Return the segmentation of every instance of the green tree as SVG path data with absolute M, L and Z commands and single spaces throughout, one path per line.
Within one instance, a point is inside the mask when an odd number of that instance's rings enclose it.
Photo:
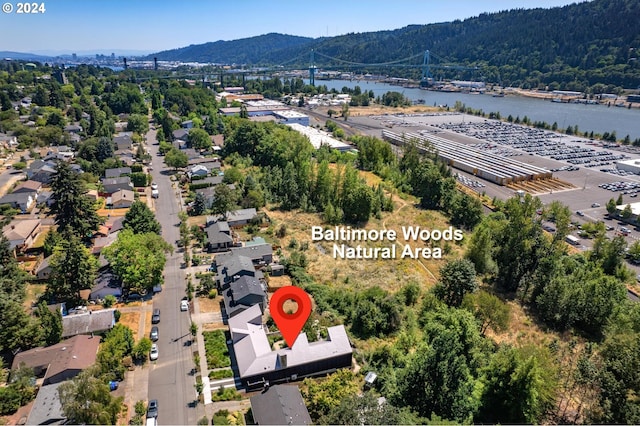
M 58 343 L 61 339 L 63 330 L 61 313 L 58 310 L 54 311 L 49 310 L 45 302 L 41 300 L 36 310 L 36 315 L 39 319 L 40 325 L 44 335 L 44 342 L 46 346 L 49 346 Z
M 613 215 L 615 214 L 617 210 L 616 207 L 617 205 L 614 199 L 612 198 L 607 202 L 606 207 L 607 212 L 611 215 Z
M 54 201 L 51 210 L 55 217 L 55 222 L 58 226 L 58 231 L 64 233 L 72 233 L 83 239 L 89 238 L 98 227 L 101 221 L 96 212 L 96 209 L 92 200 L 86 196 L 86 190 L 83 183 L 80 179 L 78 174 L 70 168 L 69 164 L 65 162 L 58 162 L 56 172 L 53 176 L 51 183 L 51 187 Z
M 632 212 L 631 205 L 629 204 L 627 204 L 623 209 L 621 213 L 621 217 L 624 219 L 629 219 L 631 218 L 633 214 Z
M 456 309 L 447 309 L 439 312 L 430 312 L 423 320 L 425 327 L 425 340 L 409 358 L 406 367 L 398 373 L 397 383 L 398 391 L 391 401 L 394 405 L 409 407 L 423 417 L 434 415 L 463 423 L 471 421 L 479 406 L 479 397 L 474 391 L 476 384 L 476 375 L 481 361 L 485 356 L 484 342 L 479 333 L 475 319 L 468 311 Z
M 165 161 L 166 165 L 175 169 L 187 167 L 188 163 L 188 158 L 186 154 L 178 149 L 172 148 L 166 153 L 165 157 Z
M 557 384 L 557 369 L 548 353 L 543 350 L 530 347 L 518 349 L 506 346 L 493 355 L 482 379 L 483 386 L 482 405 L 478 418 L 482 422 L 516 424 L 526 423 L 533 424 L 542 423 L 544 415 L 554 402 Z
M 134 234 L 154 233 L 159 235 L 161 232 L 161 226 L 154 214 L 144 202 L 137 200 L 131 206 L 125 215 L 123 223 L 124 228 L 132 230 Z
M 44 256 L 45 258 L 51 256 L 54 252 L 56 246 L 61 246 L 65 240 L 64 236 L 63 236 L 54 229 L 50 229 L 45 238 L 43 245 Z
M 147 360 L 152 346 L 152 341 L 147 337 L 143 337 L 145 338 L 140 339 L 137 344 L 133 347 L 132 352 L 133 359 L 137 362 L 144 364 Z
M 207 210 L 207 202 L 205 197 L 202 193 L 198 192 L 197 192 L 194 199 L 194 203 L 191 212 L 191 214 L 197 216 L 205 214 Z
M 83 371 L 73 379 L 65 382 L 58 387 L 58 392 L 63 413 L 70 423 L 77 424 L 92 424 L 115 425 L 119 414 L 123 409 L 123 397 L 116 397 L 111 394 L 109 387 L 106 381 L 96 377 L 97 371 L 94 367 Z
M 158 235 L 153 233 L 135 234 L 130 229 L 124 229 L 119 233 L 118 238 L 113 244 L 103 250 L 105 257 L 109 260 L 114 271 L 123 282 L 123 289 L 125 293 L 135 292 L 144 294 L 155 286 L 162 284 L 164 266 L 166 262 L 166 253 L 170 251 L 170 245 Z
M 328 413 L 334 408 L 339 406 L 341 401 L 348 396 L 356 394 L 359 388 L 359 386 L 354 375 L 350 370 L 342 369 L 328 376 L 326 380 L 320 381 L 305 378 L 304 383 L 306 387 L 302 389 L 302 394 L 312 419 L 318 419 L 323 415 Z
M 228 185 L 222 184 L 216 186 L 214 192 L 215 193 L 213 202 L 211 208 L 212 213 L 215 215 L 220 215 L 226 218 L 228 212 L 231 211 L 236 204 L 237 200 L 237 195 L 236 191 L 232 190 Z
M 210 137 L 208 133 L 203 129 L 197 128 L 193 128 L 189 131 L 188 138 L 188 142 L 193 149 L 200 150 L 210 150 L 212 146 L 212 142 Z
M 482 290 L 474 293 L 465 295 L 462 305 L 462 308 L 466 309 L 473 313 L 480 323 L 480 332 L 483 336 L 489 328 L 497 333 L 506 331 L 509 325 L 510 313 L 509 305 L 501 300 L 496 296 L 486 291 Z
M 448 305 L 456 307 L 460 306 L 466 294 L 475 292 L 478 287 L 475 271 L 474 264 L 467 259 L 458 259 L 449 261 L 440 269 L 440 280 L 435 289 L 435 294 Z
M 69 235 L 68 240 L 64 241 L 61 246 L 57 246 L 50 261 L 50 265 L 52 270 L 47 290 L 47 294 L 59 301 L 63 301 L 75 304 L 79 303 L 82 299 L 80 296 L 80 290 L 89 289 L 93 286 L 97 274 L 98 266 L 98 262 L 77 236 L 73 235 Z
M 127 130 L 134 132 L 141 135 L 146 133 L 149 131 L 149 127 L 148 120 L 147 116 L 139 114 L 131 114 L 128 119 L 127 126 Z
M 362 395 L 355 394 L 347 396 L 341 400 L 339 405 L 330 409 L 328 413 L 320 417 L 316 422 L 320 424 L 349 425 L 402 425 L 425 424 L 425 421 L 417 416 L 409 410 L 405 408 L 399 408 L 392 406 L 388 401 L 380 402 L 378 396 L 372 392 L 366 392 Z

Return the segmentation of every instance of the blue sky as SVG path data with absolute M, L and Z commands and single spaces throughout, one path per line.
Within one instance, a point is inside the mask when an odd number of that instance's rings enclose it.
M 553 7 L 579 2 L 564 0 L 492 0 L 488 1 L 468 0 L 439 1 L 433 0 L 337 0 L 304 1 L 300 0 L 173 0 L 45 0 L 46 13 L 39 15 L 18 15 L 15 10 L 16 0 L 1 0 L 14 5 L 14 11 L 9 14 L 0 12 L 0 50 L 27 52 L 87 53 L 109 51 L 139 51 L 152 52 L 220 40 L 234 40 L 273 32 L 310 37 L 333 36 L 347 33 L 395 29 L 412 24 L 427 24 L 468 18 L 484 12 L 493 12 L 516 8 Z

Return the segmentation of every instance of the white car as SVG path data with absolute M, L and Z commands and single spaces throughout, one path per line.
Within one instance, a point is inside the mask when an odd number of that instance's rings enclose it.
M 159 191 L 157 189 L 153 189 L 151 192 L 152 199 L 153 198 L 158 198 L 159 196 Z
M 182 311 L 188 311 L 189 307 L 189 302 L 186 300 L 181 300 L 180 309 Z
M 153 190 L 157 190 L 158 188 L 158 186 L 156 182 L 153 182 L 151 185 L 151 189 Z
M 158 348 L 157 344 L 153 343 L 152 346 L 149 357 L 150 359 L 150 360 L 154 361 L 158 359 L 159 351 L 158 353 Z

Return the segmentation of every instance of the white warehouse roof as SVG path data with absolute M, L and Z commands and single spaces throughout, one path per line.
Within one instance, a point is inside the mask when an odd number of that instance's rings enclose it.
M 334 138 L 326 132 L 314 128 L 301 125 L 297 123 L 288 123 L 287 125 L 298 132 L 308 137 L 315 149 L 319 149 L 323 145 L 327 145 L 331 148 L 343 151 L 352 150 L 351 146 Z

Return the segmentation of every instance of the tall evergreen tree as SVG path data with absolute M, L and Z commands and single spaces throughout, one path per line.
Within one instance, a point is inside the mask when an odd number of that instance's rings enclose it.
M 55 222 L 58 226 L 59 232 L 66 233 L 72 233 L 83 239 L 89 238 L 97 228 L 101 221 L 100 217 L 98 216 L 94 205 L 91 199 L 86 196 L 86 190 L 83 183 L 76 172 L 71 169 L 68 163 L 59 161 L 57 165 L 57 170 L 52 179 L 51 185 L 54 201 L 51 210 L 55 217 Z
M 161 234 L 161 226 L 155 217 L 154 213 L 149 209 L 146 203 L 136 200 L 131 206 L 124 219 L 123 226 L 128 229 L 130 229 L 136 234 L 150 233 Z
M 91 288 L 95 280 L 98 267 L 97 261 L 77 236 L 70 234 L 67 241 L 63 242 L 62 245 L 57 247 L 50 262 L 52 271 L 47 291 L 50 296 L 59 301 L 79 302 L 81 300 L 80 291 Z

